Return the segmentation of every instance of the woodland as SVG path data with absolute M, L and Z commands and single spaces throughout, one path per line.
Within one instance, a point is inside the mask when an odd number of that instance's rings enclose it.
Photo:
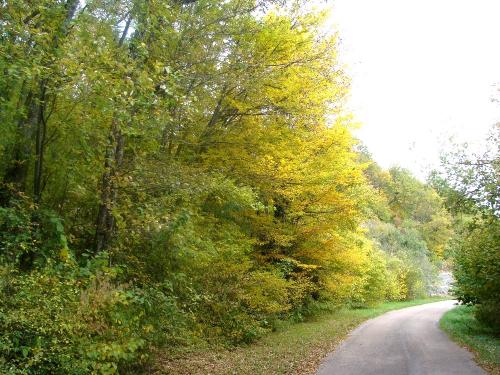
M 302 322 L 322 310 L 345 306 L 361 308 L 387 301 L 409 300 L 437 293 L 438 271 L 453 268 L 456 283 L 453 291 L 464 303 L 477 304 L 477 318 L 498 328 L 500 286 L 499 127 L 493 125 L 485 154 L 475 155 L 462 145 L 444 157 L 442 170 L 432 172 L 424 183 L 402 168 L 382 169 L 352 133 L 358 125 L 345 106 L 350 83 L 339 62 L 337 36 L 322 26 L 328 14 L 308 7 L 307 2 L 260 0 L 1 0 L 0 13 L 0 374 L 89 374 L 140 373 L 154 358 L 154 352 L 193 345 L 222 345 L 230 347 L 251 342 L 274 330 L 279 321 Z

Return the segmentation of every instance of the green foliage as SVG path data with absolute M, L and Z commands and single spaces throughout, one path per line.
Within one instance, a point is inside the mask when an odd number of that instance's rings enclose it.
M 429 252 L 426 243 L 421 237 L 417 230 L 413 228 L 408 224 L 401 228 L 398 228 L 393 225 L 379 222 L 372 222 L 369 227 L 370 235 L 374 240 L 376 245 L 391 257 L 399 260 L 392 263 L 396 269 L 393 270 L 399 285 L 399 291 L 394 294 L 404 296 L 404 299 L 410 299 L 419 298 L 430 293 L 436 277 L 436 268 L 429 259 Z
M 76 1 L 19 0 L 0 3 L 0 70 L 6 74 L 0 83 L 0 153 L 0 233 L 2 370 L 30 373 L 134 373 L 155 347 L 187 345 L 201 341 L 227 345 L 251 341 L 278 326 L 281 320 L 299 321 L 322 305 L 370 306 L 384 301 L 414 298 L 428 292 L 434 265 L 449 237 L 448 218 L 436 193 L 403 170 L 384 171 L 368 160 L 361 160 L 351 133 L 354 121 L 342 106 L 350 85 L 337 59 L 337 36 L 323 33 L 326 14 L 302 9 L 299 2 L 236 0 L 163 1 L 158 0 Z
M 500 307 L 500 233 L 499 205 L 500 201 L 499 177 L 500 165 L 499 151 L 500 127 L 497 123 L 492 129 L 483 147 L 485 151 L 478 155 L 467 150 L 467 145 L 458 148 L 453 152 L 443 157 L 443 167 L 441 173 L 434 172 L 431 180 L 441 194 L 445 197 L 448 207 L 455 215 L 456 238 L 449 250 L 450 257 L 454 260 L 454 275 L 456 280 L 454 291 L 460 301 L 469 304 L 477 304 L 476 317 L 482 322 L 496 328 L 500 326 L 498 314 Z
M 440 193 L 447 199 L 449 208 L 457 213 L 499 213 L 500 209 L 500 124 L 493 125 L 487 138 L 483 144 L 483 152 L 479 154 L 468 150 L 467 144 L 456 146 L 454 150 L 442 157 L 442 172 L 435 171 L 431 177 Z
M 112 374 L 129 366 L 135 366 L 145 361 L 149 345 L 162 340 L 177 341 L 185 321 L 181 316 L 174 299 L 155 289 L 135 289 L 113 282 L 115 270 L 100 266 L 101 271 L 92 270 L 94 263 L 84 268 L 69 267 L 63 270 L 48 268 L 24 274 L 5 266 L 1 268 L 0 307 L 0 367 L 2 373 L 17 374 L 84 374 L 89 373 Z
M 445 313 L 439 323 L 441 328 L 451 336 L 458 343 L 466 346 L 476 354 L 475 360 L 493 373 L 500 368 L 500 340 L 498 336 L 498 330 L 482 323 L 475 318 L 477 308 L 474 306 L 459 306 Z
M 0 262 L 15 264 L 21 268 L 26 269 L 36 266 L 42 266 L 51 259 L 55 259 L 65 262 L 73 260 L 70 254 L 62 220 L 50 210 L 39 209 L 27 198 L 20 195 L 16 200 L 12 199 L 10 207 L 0 207 Z
M 386 260 L 384 254 L 377 250 L 373 250 L 368 254 L 367 265 L 367 270 L 363 273 L 364 277 L 360 286 L 358 293 L 353 295 L 353 298 L 351 304 L 356 307 L 364 306 L 363 307 L 376 305 L 386 300 L 389 286 L 388 281 L 389 277 L 389 273 L 387 269 Z
M 36 245 L 38 234 L 31 220 L 31 211 L 22 206 L 19 202 L 15 202 L 12 207 L 0 207 L 0 225 L 1 247 L 1 256 L 3 262 L 12 262 L 19 263 L 22 257 L 26 254 L 32 252 Z
M 366 190 L 365 213 L 369 219 L 366 224 L 368 238 L 372 240 L 374 247 L 383 251 L 386 259 L 386 299 L 397 300 L 419 298 L 433 293 L 437 279 L 437 271 L 445 252 L 449 248 L 453 238 L 452 218 L 445 208 L 444 201 L 432 186 L 424 184 L 411 175 L 409 171 L 399 168 L 393 168 L 385 172 L 373 161 L 367 150 L 360 146 L 359 160 L 366 164 L 365 175 L 369 183 Z
M 500 327 L 500 321 L 498 315 L 500 304 L 500 254 L 499 250 L 500 240 L 500 220 L 494 216 L 487 219 L 483 219 L 474 223 L 464 235 L 463 241 L 458 248 L 455 254 L 454 274 L 456 281 L 454 292 L 462 302 L 477 304 L 476 315 L 479 320 L 495 327 Z
M 310 372 L 311 361 L 323 358 L 331 352 L 333 343 L 339 342 L 353 329 L 364 321 L 392 310 L 438 301 L 438 298 L 429 298 L 422 300 L 384 303 L 372 308 L 349 309 L 325 303 L 315 303 L 310 305 L 308 317 L 312 317 L 305 322 L 292 324 L 287 322 L 279 326 L 277 330 L 263 338 L 255 345 L 246 345 L 236 348 L 222 349 L 218 347 L 209 349 L 191 350 L 189 352 L 162 358 L 157 364 L 154 370 L 160 373 L 171 374 L 181 374 L 204 375 L 209 367 L 213 373 L 229 374 L 234 373 L 243 375 L 262 374 L 305 374 Z

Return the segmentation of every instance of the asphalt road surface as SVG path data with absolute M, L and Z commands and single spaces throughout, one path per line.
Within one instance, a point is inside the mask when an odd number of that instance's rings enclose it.
M 486 374 L 473 360 L 473 355 L 450 340 L 438 327 L 439 320 L 444 313 L 454 307 L 455 301 L 442 301 L 393 311 L 366 322 L 353 331 L 345 341 L 333 352 L 328 356 L 318 370 L 317 375 L 482 375 Z

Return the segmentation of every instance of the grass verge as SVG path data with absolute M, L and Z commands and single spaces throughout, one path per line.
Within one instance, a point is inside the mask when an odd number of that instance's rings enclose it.
M 389 311 L 417 305 L 447 299 L 440 297 L 434 297 L 425 299 L 410 301 L 385 303 L 374 308 L 356 309 L 341 309 L 331 313 L 321 315 L 307 322 L 287 325 L 250 345 L 237 347 L 231 350 L 226 349 L 192 350 L 172 356 L 164 353 L 159 353 L 155 369 L 151 372 L 158 374 L 196 375 L 201 374 L 221 375 L 232 374 L 267 374 L 271 375 L 286 374 L 302 375 L 314 373 L 324 357 L 337 346 L 340 341 L 354 328 L 364 321 Z
M 441 328 L 454 340 L 474 353 L 476 361 L 486 370 L 491 374 L 500 375 L 500 340 L 499 333 L 477 321 L 474 316 L 474 307 L 470 306 L 459 306 L 449 311 L 442 317 L 440 324 Z

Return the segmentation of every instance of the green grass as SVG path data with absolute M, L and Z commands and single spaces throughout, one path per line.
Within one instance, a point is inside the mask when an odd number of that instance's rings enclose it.
M 489 372 L 492 374 L 500 374 L 500 340 L 499 333 L 477 321 L 474 316 L 474 307 L 468 306 L 458 306 L 458 307 L 446 313 L 440 321 L 441 328 L 453 339 L 470 350 L 475 353 L 477 362 Z
M 438 297 L 411 301 L 385 303 L 374 308 L 356 309 L 341 309 L 333 312 L 321 314 L 308 322 L 284 325 L 277 331 L 266 336 L 252 344 L 235 348 L 231 350 L 226 349 L 194 350 L 173 356 L 165 353 L 159 353 L 155 368 L 152 372 L 158 374 L 213 374 L 267 374 L 292 374 L 296 375 L 307 374 L 313 374 L 325 356 L 354 328 L 364 321 L 382 314 L 388 311 L 446 299 Z

